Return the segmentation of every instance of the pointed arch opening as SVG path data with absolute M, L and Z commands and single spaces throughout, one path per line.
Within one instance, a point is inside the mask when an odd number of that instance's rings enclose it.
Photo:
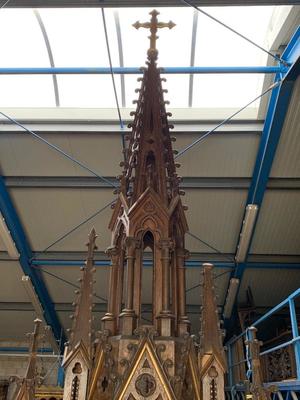
M 147 231 L 143 236 L 142 245 L 142 268 L 141 291 L 141 324 L 153 324 L 153 292 L 154 270 L 154 237 L 151 231 Z

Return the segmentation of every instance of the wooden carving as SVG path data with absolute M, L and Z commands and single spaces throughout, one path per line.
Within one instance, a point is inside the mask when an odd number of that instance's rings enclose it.
M 217 305 L 214 290 L 214 285 L 212 272 L 213 270 L 213 264 L 203 264 L 203 301 L 201 321 L 200 344 L 200 349 L 199 358 L 202 387 L 202 394 L 203 398 L 213 400 L 224 400 L 224 375 L 226 371 L 226 361 L 225 354 L 222 342 L 223 333 L 220 327 Z
M 38 347 L 38 342 L 40 335 L 40 328 L 42 321 L 39 319 L 35 319 L 34 323 L 35 325 L 33 333 L 29 334 L 30 338 L 30 345 L 28 366 L 26 372 L 25 377 L 19 383 L 14 398 L 16 400 L 34 400 L 35 396 L 35 390 L 37 382 L 36 381 L 37 379 L 36 362 Z
M 145 398 L 160 400 L 201 400 L 200 378 L 205 375 L 209 380 L 209 395 L 211 399 L 223 400 L 225 389 L 218 384 L 223 377 L 225 367 L 224 354 L 221 341 L 217 315 L 205 325 L 204 330 L 201 363 L 198 362 L 198 347 L 189 333 L 190 324 L 186 312 L 186 301 L 185 260 L 189 254 L 185 247 L 185 234 L 188 229 L 185 213 L 186 207 L 182 204 L 181 197 L 184 193 L 179 188 L 180 178 L 176 172 L 179 165 L 175 163 L 172 143 L 175 139 L 170 136 L 169 115 L 166 111 L 160 71 L 157 67 L 156 33 L 159 28 L 175 26 L 172 22 L 162 23 L 157 20 L 158 12 L 154 10 L 151 14 L 151 21 L 146 23 L 135 22 L 134 27 L 150 28 L 150 48 L 148 52 L 147 67 L 143 71 L 136 110 L 124 154 L 124 160 L 119 164 L 123 169 L 120 179 L 119 195 L 109 225 L 112 232 L 111 246 L 106 250 L 111 262 L 108 289 L 107 311 L 102 320 L 103 325 L 96 342 L 94 356 L 90 364 L 90 343 L 85 332 L 81 347 L 80 358 L 74 356 L 80 336 L 74 330 L 70 342 L 72 368 L 75 361 L 82 364 L 82 374 L 71 374 L 67 385 L 68 395 L 81 400 L 80 393 L 85 371 L 89 369 L 89 380 L 86 399 L 91 400 L 123 400 Z M 143 316 L 142 287 L 146 248 L 152 255 L 152 277 L 147 284 L 152 294 L 151 308 L 146 325 Z M 205 268 L 209 288 L 206 292 L 207 309 L 205 316 L 216 308 L 212 294 L 210 271 Z M 79 329 L 83 321 L 78 314 L 87 309 L 87 303 L 83 303 L 78 309 L 75 320 Z
M 93 299 L 94 269 L 93 264 L 94 252 L 96 248 L 95 242 L 97 236 L 94 228 L 89 236 L 87 260 L 83 269 L 83 275 L 79 282 L 81 282 L 80 289 L 77 293 L 77 299 L 75 303 L 75 309 L 72 328 L 70 331 L 70 339 L 65 351 L 63 363 L 65 370 L 65 381 L 64 400 L 86 400 L 86 395 L 87 391 L 89 374 L 92 367 L 92 315 Z
M 245 343 L 249 350 L 249 356 L 251 360 L 251 365 L 252 373 L 251 371 L 250 391 L 253 400 L 272 400 L 272 393 L 277 390 L 275 386 L 271 386 L 267 388 L 263 386 L 262 369 L 260 357 L 260 349 L 262 342 L 259 341 L 256 336 L 257 329 L 253 326 L 248 329 L 248 338 Z
M 152 323 L 162 336 L 183 335 L 188 332 L 189 324 L 185 309 L 185 277 L 184 260 L 187 253 L 184 247 L 184 236 L 188 228 L 180 196 L 179 183 L 180 179 L 177 174 L 171 137 L 169 131 L 171 127 L 168 123 L 160 75 L 157 65 L 156 33 L 158 28 L 167 27 L 171 28 L 175 25 L 170 22 L 166 24 L 157 21 L 157 13 L 154 9 L 150 23 L 137 23 L 133 26 L 149 28 L 151 32 L 150 40 L 151 46 L 148 52 L 147 68 L 144 72 L 138 100 L 131 133 L 127 138 L 129 143 L 125 152 L 125 161 L 121 163 L 123 170 L 120 180 L 120 194 L 109 226 L 112 231 L 112 243 L 108 253 L 111 259 L 108 307 L 108 311 L 103 319 L 104 327 L 114 335 L 118 333 L 132 335 L 135 328 L 141 324 L 141 288 L 144 248 L 150 248 L 153 253 L 153 281 L 151 285 L 153 289 Z M 125 302 L 122 310 L 123 293 Z

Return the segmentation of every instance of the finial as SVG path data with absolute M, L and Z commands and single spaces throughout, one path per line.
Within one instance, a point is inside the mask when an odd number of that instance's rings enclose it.
M 89 242 L 86 244 L 88 248 L 88 253 L 87 258 L 88 260 L 92 258 L 93 258 L 94 252 L 94 250 L 97 250 L 97 246 L 95 244 L 96 239 L 98 236 L 94 227 L 93 227 L 89 235 Z
M 175 26 L 176 26 L 176 24 L 170 20 L 168 23 L 160 22 L 159 23 L 157 17 L 160 13 L 156 10 L 154 10 L 149 13 L 152 16 L 150 22 L 141 23 L 137 20 L 133 25 L 136 29 L 143 28 L 150 29 L 151 35 L 149 36 L 150 42 L 150 47 L 148 51 L 148 58 L 151 60 L 156 60 L 157 58 L 158 52 L 156 48 L 156 39 L 157 41 L 158 37 L 156 34 L 158 29 L 165 28 L 165 27 L 171 29 Z

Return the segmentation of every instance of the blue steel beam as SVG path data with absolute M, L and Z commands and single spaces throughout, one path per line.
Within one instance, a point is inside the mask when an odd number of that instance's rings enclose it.
M 31 259 L 31 264 L 36 267 L 42 266 L 46 267 L 59 266 L 66 267 L 83 266 L 85 262 L 84 260 L 75 260 L 39 259 Z M 255 269 L 300 269 L 300 263 L 278 263 L 262 262 L 264 263 L 256 262 L 251 262 L 247 264 L 248 268 Z M 213 263 L 216 268 L 234 268 L 236 263 L 224 261 L 224 262 L 210 260 L 209 262 Z M 206 262 L 203 260 L 187 260 L 185 264 L 186 268 L 201 268 L 203 263 Z M 110 267 L 110 262 L 105 260 L 96 260 L 94 263 L 96 267 Z M 148 267 L 152 266 L 152 262 L 147 260 L 144 261 L 144 266 Z
M 292 94 L 295 82 L 300 73 L 300 26 L 296 31 L 281 57 L 291 65 L 283 79 L 282 83 L 273 89 L 270 99 L 267 113 L 259 147 L 253 174 L 248 194 L 246 205 L 251 204 L 255 204 L 259 206 L 256 220 L 257 222 L 266 189 L 272 165 L 281 134 L 286 114 Z M 248 265 L 247 260 L 248 254 L 255 231 L 254 227 L 249 245 L 245 262 L 238 264 L 230 276 L 240 279 L 240 284 L 244 273 Z M 230 321 L 225 321 L 226 328 L 231 326 L 235 317 L 233 314 Z M 282 79 L 281 75 L 277 73 L 274 81 Z M 242 225 L 240 231 L 242 231 Z
M 29 260 L 32 258 L 32 252 L 28 243 L 25 233 L 6 187 L 2 176 L 0 176 L 0 210 L 5 220 L 7 226 L 10 231 L 11 236 L 17 248 L 20 255 L 19 262 L 25 275 L 29 276 L 36 292 L 44 312 L 44 316 L 47 323 L 52 329 L 56 340 L 63 345 L 66 339 L 52 302 L 40 272 L 32 267 Z
M 285 66 L 281 65 L 279 66 L 240 66 L 228 67 L 224 66 L 216 67 L 198 67 L 194 66 L 188 67 L 169 67 L 161 68 L 161 72 L 165 74 L 244 74 L 267 74 L 286 73 L 289 69 Z M 49 67 L 47 68 L 0 68 L 0 75 L 11 75 L 20 74 L 24 75 L 31 74 L 48 74 L 52 75 L 63 74 L 111 74 L 111 69 L 107 67 Z M 112 70 L 113 74 L 143 74 L 143 68 L 130 67 L 114 67 Z

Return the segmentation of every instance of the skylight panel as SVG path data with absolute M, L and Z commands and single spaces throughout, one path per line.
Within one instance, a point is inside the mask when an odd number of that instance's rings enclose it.
M 50 44 L 55 67 L 109 67 L 101 8 L 77 9 L 39 9 Z M 194 75 L 192 82 L 188 74 L 167 74 L 167 83 L 162 84 L 168 91 L 164 98 L 170 101 L 170 107 L 179 108 L 187 108 L 192 94 L 192 107 L 202 109 L 214 109 L 216 118 L 227 109 L 237 109 L 249 102 L 261 93 L 264 75 L 244 74 Z M 0 9 L 1 54 L 0 67 L 49 67 L 50 63 L 43 35 L 33 11 L 26 9 Z M 266 65 L 268 55 L 202 14 L 197 12 L 198 24 L 195 33 L 195 66 L 251 66 Z M 142 28 L 137 32 L 131 25 L 136 21 L 144 22 L 149 20 L 150 8 L 105 9 L 105 16 L 109 41 L 110 52 L 113 66 L 138 67 L 145 66 L 149 44 L 149 31 Z M 159 52 L 158 65 L 162 67 L 182 67 L 190 65 L 194 15 L 195 11 L 192 7 L 165 8 L 158 8 L 160 21 L 167 22 L 171 20 L 177 25 L 170 31 L 166 28 L 159 30 L 157 45 Z M 112 108 L 116 107 L 111 75 L 57 75 L 58 88 L 61 107 L 100 108 Z M 0 80 L 1 87 L 0 100 L 0 107 L 54 107 L 55 103 L 52 75 L 1 75 Z M 285 19 L 272 21 L 272 12 L 279 7 L 212 7 L 203 9 L 259 44 L 266 47 L 270 45 L 269 34 L 271 29 L 273 38 Z M 121 77 L 115 74 L 118 98 L 121 105 L 121 97 L 125 94 L 126 107 L 134 107 L 131 101 L 138 97 L 134 90 L 141 85 L 136 82 L 137 75 L 125 75 L 125 93 L 121 93 Z M 257 113 L 260 101 L 258 101 L 250 106 Z M 280 7 L 283 10 L 291 7 Z

